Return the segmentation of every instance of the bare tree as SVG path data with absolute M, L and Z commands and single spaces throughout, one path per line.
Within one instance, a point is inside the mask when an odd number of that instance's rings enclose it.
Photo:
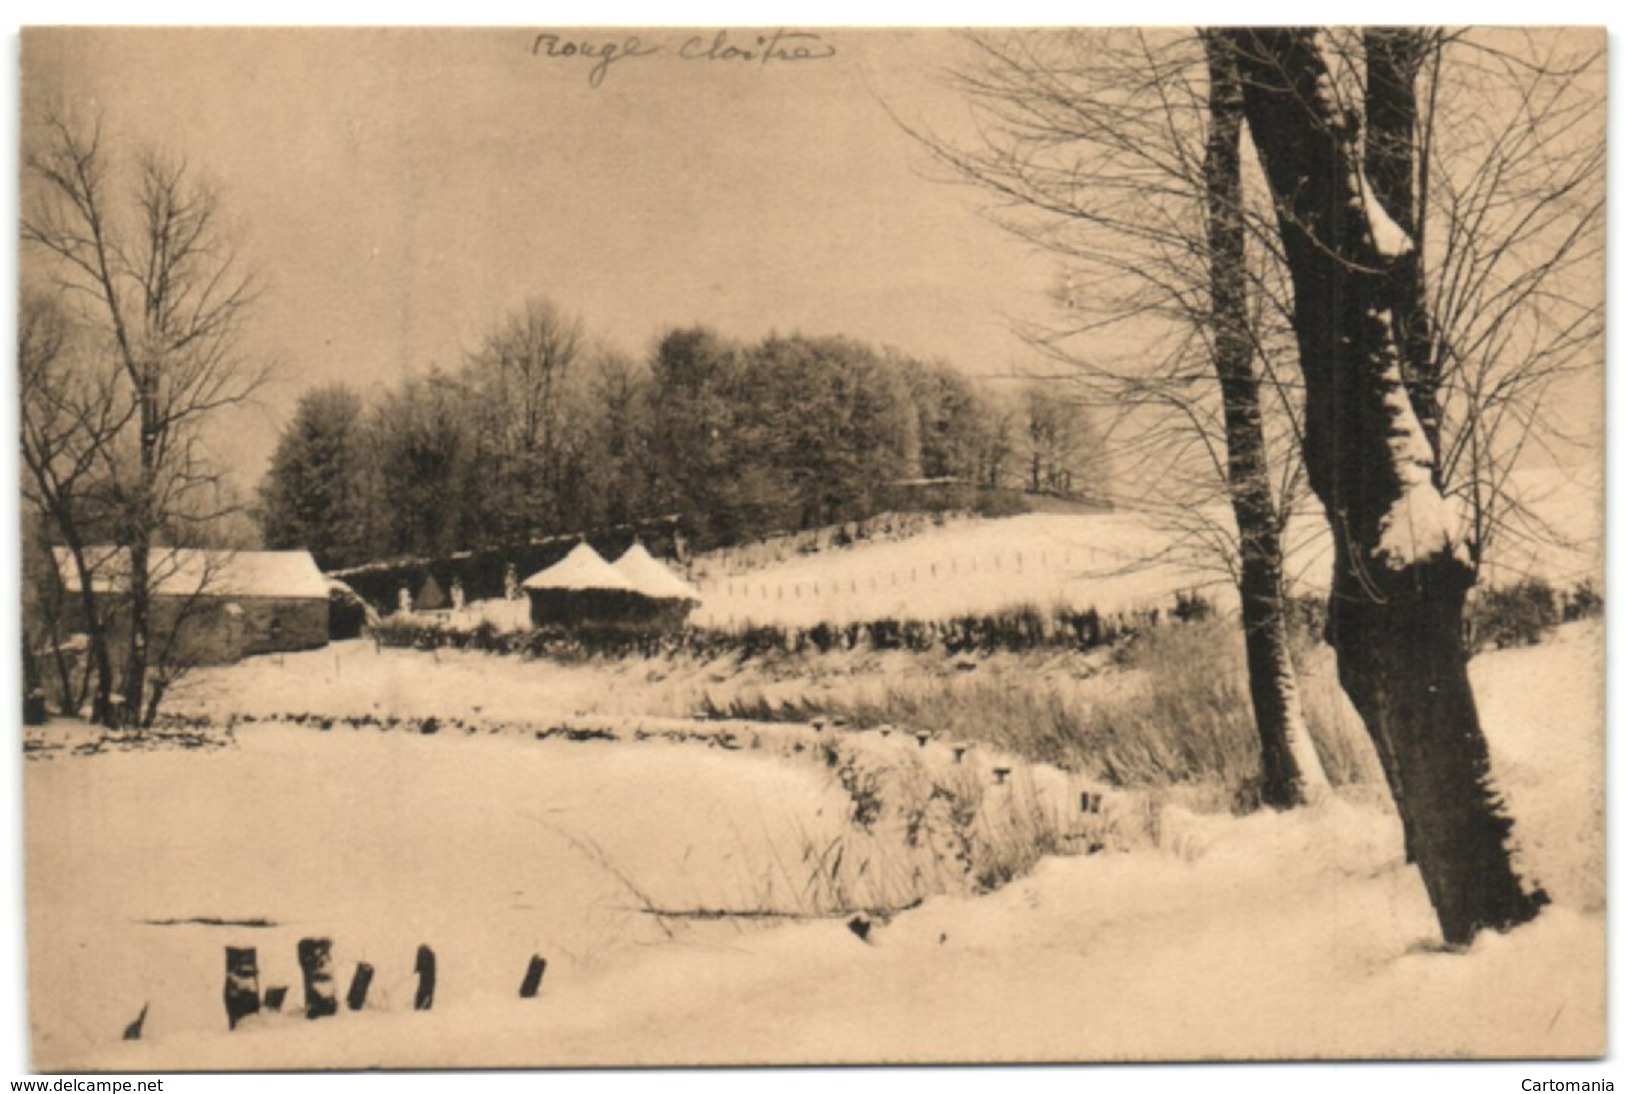
M 1089 494 L 1098 497 L 1108 493 L 1104 454 L 1088 408 L 1070 401 L 1050 385 L 1039 383 L 1024 387 L 1020 393 L 1022 460 L 1024 467 L 1024 489 L 1035 493 L 1044 492 L 1064 495 Z
M 1171 30 L 1080 30 L 975 35 L 976 62 L 955 74 L 976 113 L 976 141 L 958 146 L 926 135 L 927 146 L 959 176 L 997 196 L 996 219 L 1064 264 L 1058 322 L 1027 326 L 1026 335 L 1059 363 L 1054 381 L 1078 384 L 1113 416 L 1114 455 L 1139 493 L 1166 499 L 1150 511 L 1177 536 L 1173 552 L 1218 557 L 1238 586 L 1249 644 L 1267 646 L 1277 599 L 1259 572 L 1283 567 L 1279 544 L 1304 489 L 1302 383 L 1296 371 L 1291 286 L 1267 188 L 1246 156 L 1234 156 L 1226 129 L 1234 125 L 1220 38 Z M 1549 34 L 1384 28 L 1327 35 L 1326 47 L 1342 64 L 1333 79 L 1348 103 L 1363 103 L 1368 121 L 1362 159 L 1371 187 L 1416 245 L 1396 262 L 1394 320 L 1402 350 L 1401 371 L 1425 434 L 1439 449 L 1433 477 L 1470 515 L 1469 551 L 1474 569 L 1558 536 L 1530 507 L 1515 473 L 1526 453 L 1572 442 L 1546 411 L 1554 386 L 1600 361 L 1603 159 L 1600 120 L 1602 50 L 1595 41 Z M 1268 684 L 1269 665 L 1283 662 L 1259 648 L 1248 655 L 1255 709 L 1276 706 L 1291 688 Z M 1263 714 L 1261 740 L 1279 739 Z
M 61 707 L 71 712 L 79 709 L 93 678 L 92 718 L 106 723 L 115 677 L 108 645 L 109 603 L 94 594 L 94 561 L 89 552 L 97 527 L 107 527 L 106 497 L 99 487 L 99 474 L 116 439 L 134 417 L 134 403 L 121 393 L 109 369 L 95 369 L 74 353 L 70 319 L 55 296 L 32 290 L 24 294 L 20 305 L 18 350 L 23 495 L 35 512 L 41 559 L 46 563 L 40 593 L 45 626 L 35 637 L 49 642 L 58 676 Z M 77 579 L 79 603 L 78 622 L 86 639 L 86 678 L 76 682 L 62 647 L 61 622 L 67 614 L 54 554 L 58 545 L 66 552 Z
M 582 321 L 543 297 L 532 297 L 493 328 L 470 360 L 470 380 L 495 427 L 498 456 L 506 463 L 513 492 L 511 511 L 522 519 L 522 526 L 509 530 L 510 534 L 536 535 L 561 517 L 557 500 L 564 491 L 566 394 L 572 371 L 587 348 Z
M 1414 299 L 1398 308 L 1419 318 L 1401 324 L 1410 377 L 1420 379 L 1424 432 L 1436 437 L 1438 481 L 1471 517 L 1469 544 L 1475 570 L 1554 540 L 1556 534 L 1534 509 L 1517 473 L 1528 455 L 1538 452 L 1556 463 L 1596 445 L 1551 412 L 1553 391 L 1577 373 L 1600 370 L 1603 358 L 1602 228 L 1605 214 L 1604 45 L 1599 36 L 1527 31 L 1433 31 L 1401 29 L 1366 33 L 1368 130 L 1381 135 L 1376 119 L 1415 114 L 1411 158 L 1374 155 L 1367 139 L 1367 164 L 1398 161 L 1373 177 L 1373 188 L 1408 232 L 1410 202 L 1399 184 L 1408 179 L 1416 197 Z M 1430 425 L 1429 393 L 1437 403 L 1438 425 Z
M 214 596 L 236 555 L 230 550 L 156 546 L 149 557 L 150 588 L 163 591 L 166 611 L 153 623 L 149 640 L 148 677 L 143 708 L 130 710 L 130 716 L 138 718 L 140 726 L 152 726 L 165 696 L 194 668 L 221 654 L 216 646 L 226 638 L 210 625 L 221 621 L 214 614 L 222 609 Z
M 220 517 L 231 505 L 221 502 L 222 473 L 206 459 L 200 433 L 209 416 L 246 400 L 265 377 L 240 351 L 240 326 L 254 295 L 254 279 L 243 270 L 221 219 L 219 201 L 183 161 L 148 152 L 127 165 L 115 162 L 105 146 L 100 123 L 77 125 L 59 112 L 45 111 L 25 129 L 23 241 L 82 321 L 98 331 L 130 422 L 98 451 L 98 476 L 114 513 L 114 541 L 128 553 L 128 626 L 121 698 L 132 717 L 151 709 L 145 702 L 150 667 L 153 545 L 185 537 Z
M 1204 166 L 1208 219 L 1212 359 L 1222 393 L 1228 493 L 1239 540 L 1239 593 L 1249 669 L 1249 688 L 1262 749 L 1263 801 L 1277 805 L 1297 804 L 1326 780 L 1308 732 L 1289 651 L 1283 535 L 1286 512 L 1277 506 L 1271 482 L 1261 379 L 1258 374 L 1249 300 L 1241 156 L 1242 92 L 1240 73 L 1228 40 L 1218 35 L 1203 34 L 1209 70 L 1209 124 Z
M 1054 255 L 1065 267 L 1058 321 L 1024 328 L 1027 338 L 1058 363 L 1052 384 L 1067 384 L 1111 418 L 1104 434 L 1138 504 L 1176 533 L 1175 554 L 1224 566 L 1240 593 L 1250 689 L 1261 746 L 1261 797 L 1272 807 L 1297 805 L 1326 782 L 1301 709 L 1287 641 L 1284 535 L 1302 481 L 1296 452 L 1298 394 L 1279 368 L 1290 355 L 1283 278 L 1266 236 L 1268 205 L 1247 200 L 1242 173 L 1239 87 L 1223 41 L 1179 31 L 1076 30 L 974 35 L 976 59 L 952 78 L 978 114 L 977 142 L 969 148 L 917 132 L 939 160 L 1001 201 L 994 214 L 1002 225 Z M 1249 255 L 1247 241 L 1266 237 Z
M 1518 472 L 1532 453 L 1560 465 L 1595 448 L 1595 440 L 1552 411 L 1554 391 L 1578 373 L 1596 372 L 1603 359 L 1603 296 L 1596 289 L 1603 275 L 1605 50 L 1600 37 L 1543 29 L 1386 27 L 1327 33 L 1322 40 L 1343 102 L 1360 105 L 1364 167 L 1373 192 L 1414 245 L 1396 264 L 1395 325 L 1403 351 L 1402 372 L 1424 432 L 1439 454 L 1434 478 L 1470 517 L 1468 544 L 1475 569 L 1517 566 L 1516 559 L 1548 544 L 1571 545 L 1537 513 Z
M 1511 824 L 1498 798 L 1466 668 L 1461 616 L 1475 573 L 1457 518 L 1440 489 L 1438 450 L 1426 425 L 1426 389 L 1405 383 L 1406 344 L 1395 317 L 1416 303 L 1409 277 L 1416 243 L 1379 200 L 1362 161 L 1358 113 L 1341 99 L 1320 35 L 1310 29 L 1225 31 L 1242 75 L 1246 118 L 1276 203 L 1281 244 L 1293 282 L 1293 321 L 1305 385 L 1304 454 L 1310 481 L 1333 527 L 1334 568 L 1328 637 L 1338 654 L 1339 676 L 1385 759 L 1411 848 L 1448 943 L 1465 944 L 1485 927 L 1506 928 L 1531 918 L 1546 899 L 1538 889 L 1526 889 L 1513 869 L 1507 845 Z

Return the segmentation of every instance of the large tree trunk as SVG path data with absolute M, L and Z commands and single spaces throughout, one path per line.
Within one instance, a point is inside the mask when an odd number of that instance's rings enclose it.
M 66 506 L 48 502 L 46 512 L 50 521 L 62 535 L 77 577 L 79 606 L 88 643 L 86 663 L 87 679 L 93 679 L 91 722 L 106 726 L 112 726 L 111 698 L 114 679 L 114 669 L 108 643 L 105 596 L 98 595 L 76 521 Z M 64 714 L 77 716 L 86 688 L 72 686 L 61 652 L 58 648 L 59 673 L 63 681 Z M 50 535 L 41 534 L 42 547 L 54 571 L 56 567 Z M 60 589 L 62 583 L 59 575 L 52 578 Z
M 83 547 L 74 539 L 70 539 L 68 548 L 74 563 L 79 583 L 81 607 L 88 640 L 87 659 L 94 672 L 94 690 L 92 701 L 91 722 L 111 727 L 113 723 L 111 696 L 113 692 L 114 671 L 112 657 L 108 647 L 106 605 L 95 591 L 92 573 L 86 559 Z
M 112 720 L 111 697 L 113 693 L 114 670 L 112 656 L 107 646 L 106 627 L 98 622 L 89 637 L 89 658 L 94 667 L 94 691 L 91 702 L 91 720 L 100 725 L 109 726 Z
M 151 633 L 151 573 L 150 558 L 154 533 L 160 436 L 158 416 L 158 380 L 151 365 L 143 365 L 136 372 L 139 406 L 139 479 L 130 522 L 129 573 L 130 626 L 124 687 L 124 709 L 127 719 L 138 724 L 145 724 L 143 701 L 146 689 Z
M 21 646 L 23 666 L 23 699 L 22 722 L 23 726 L 39 726 L 44 724 L 47 718 L 44 682 L 31 646 L 30 636 L 26 628 L 21 628 Z
M 1427 443 L 1436 455 L 1440 449 L 1439 367 L 1424 294 L 1422 233 L 1425 220 L 1419 170 L 1417 80 L 1430 47 L 1427 32 L 1417 28 L 1379 27 L 1363 31 L 1366 65 L 1364 167 L 1375 199 L 1412 242 L 1405 254 L 1395 257 L 1390 271 L 1394 333 L 1401 350 L 1401 373 Z M 1390 742 L 1380 737 L 1375 744 L 1397 802 L 1403 797 L 1401 776 Z M 1407 862 L 1416 862 L 1408 816 L 1405 820 Z M 1434 484 L 1443 487 L 1436 458 L 1431 472 Z
M 1342 109 L 1315 32 L 1301 29 L 1229 30 L 1243 81 L 1245 113 L 1276 203 L 1283 246 L 1294 287 L 1294 323 L 1305 382 L 1305 458 L 1311 484 L 1326 509 L 1336 547 L 1327 637 L 1337 651 L 1340 679 L 1379 748 L 1389 750 L 1390 775 L 1415 859 L 1447 943 L 1466 944 L 1483 928 L 1507 928 L 1532 918 L 1546 897 L 1526 890 L 1513 870 L 1507 845 L 1511 824 L 1491 779 L 1489 757 L 1467 675 L 1461 628 L 1464 599 L 1474 577 L 1455 518 L 1435 483 L 1435 453 L 1406 385 L 1394 315 L 1404 287 L 1396 273 L 1414 244 L 1376 199 L 1358 154 L 1358 121 Z
M 1250 694 L 1261 747 L 1261 798 L 1264 804 L 1280 809 L 1300 805 L 1326 786 L 1326 779 L 1303 714 L 1288 646 L 1280 514 L 1271 487 L 1253 342 L 1250 336 L 1239 136 L 1243 120 L 1241 83 L 1228 38 L 1204 33 L 1210 77 L 1210 124 L 1204 166 L 1209 222 L 1213 355 L 1222 393 L 1228 465 L 1228 490 L 1240 541 L 1240 597 Z
M 150 632 L 150 542 L 144 532 L 138 532 L 133 538 L 129 550 L 129 631 L 124 678 L 123 719 L 131 725 L 139 724 L 143 709 L 148 657 L 147 645 Z

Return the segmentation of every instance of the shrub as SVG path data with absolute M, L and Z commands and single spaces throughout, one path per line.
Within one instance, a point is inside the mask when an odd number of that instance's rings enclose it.
M 381 619 L 370 627 L 370 633 L 376 642 L 381 646 L 427 649 L 437 648 L 448 643 L 448 635 L 438 620 L 430 617 L 402 614 L 396 614 Z
M 851 801 L 847 830 L 833 837 L 802 834 L 799 856 L 783 856 L 786 864 L 798 858 L 802 867 L 781 866 L 785 876 L 767 879 L 760 887 L 759 907 L 780 907 L 787 897 L 796 913 L 806 915 L 849 914 L 854 911 L 889 912 L 915 905 L 924 897 L 940 893 L 989 891 L 1027 873 L 1042 856 L 1064 850 L 1069 834 L 1059 815 L 1065 805 L 1046 794 L 1024 769 L 996 793 L 990 793 L 985 775 L 962 767 L 947 767 L 913 756 L 879 765 L 860 750 L 830 745 L 825 750 L 831 774 Z M 1090 846 L 1098 849 L 1117 837 L 1103 826 Z
M 1183 591 L 1176 592 L 1176 602 L 1173 611 L 1174 616 L 1184 622 L 1194 622 L 1209 618 L 1215 613 L 1212 602 L 1201 594 L 1199 590 L 1193 589 L 1187 592 Z
M 1570 622 L 1601 615 L 1603 610 L 1603 597 L 1595 588 L 1590 579 L 1585 579 L 1571 589 L 1567 596 L 1563 598 L 1562 617 L 1564 622 Z
M 1324 641 L 1328 617 L 1328 603 L 1325 596 L 1313 595 L 1296 595 L 1287 598 L 1285 606 L 1289 636 L 1295 650 L 1309 647 Z
M 1020 492 L 1007 490 L 978 490 L 971 509 L 976 515 L 987 518 L 1003 518 L 1021 515 L 1029 511 L 1031 507 L 1027 500 Z
M 1488 648 L 1504 648 L 1532 645 L 1541 641 L 1562 619 L 1555 592 L 1549 584 L 1538 578 L 1528 578 L 1512 586 L 1477 589 L 1470 599 L 1467 614 L 1468 641 L 1470 652 L 1476 653 Z
M 858 649 L 928 651 L 940 647 L 950 654 L 1047 649 L 1087 650 L 1117 644 L 1164 621 L 1199 622 L 1212 616 L 1212 605 L 1197 593 L 1182 594 L 1170 610 L 1144 609 L 1103 616 L 1096 610 L 1059 606 L 1046 610 L 1029 603 L 990 612 L 963 614 L 946 620 L 884 619 L 838 623 L 822 621 L 805 628 L 773 623 L 751 623 L 728 627 L 689 627 L 679 632 L 652 631 L 642 625 L 626 623 L 589 623 L 508 631 L 487 620 L 469 621 L 441 615 L 402 613 L 379 619 L 369 630 L 379 645 L 430 650 L 446 647 L 537 657 L 578 658 L 588 656 L 669 656 L 680 652 L 705 659 L 734 654 L 743 659 L 815 651 L 821 654 Z
M 791 643 L 788 633 L 784 627 L 772 625 L 750 625 L 737 632 L 737 648 L 741 658 L 746 659 L 762 656 L 769 653 L 785 653 L 790 651 Z
M 867 634 L 869 646 L 876 650 L 895 650 L 903 647 L 902 625 L 895 619 L 886 618 L 868 623 Z

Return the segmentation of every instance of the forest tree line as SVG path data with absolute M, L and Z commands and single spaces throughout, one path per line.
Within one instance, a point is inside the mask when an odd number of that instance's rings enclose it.
M 432 369 L 365 398 L 344 383 L 313 387 L 300 398 L 260 487 L 260 519 L 267 547 L 308 547 L 325 569 L 403 555 L 430 557 L 675 514 L 693 546 L 711 547 L 871 516 L 885 507 L 890 484 L 913 478 L 950 478 L 986 487 L 1098 496 L 1104 492 L 1102 453 L 1085 411 L 1033 385 L 1012 390 L 968 378 L 944 360 L 927 361 L 844 337 L 777 336 L 746 344 L 703 327 L 671 328 L 641 361 L 591 339 L 580 319 L 534 297 L 495 326 L 458 369 Z

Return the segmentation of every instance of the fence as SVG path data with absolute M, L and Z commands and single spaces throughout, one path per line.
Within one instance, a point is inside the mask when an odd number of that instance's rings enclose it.
M 749 569 L 726 571 L 721 575 L 697 574 L 693 580 L 702 593 L 759 601 L 783 601 L 788 599 L 815 598 L 914 585 L 925 579 L 1006 572 L 1018 574 L 1032 569 L 1045 570 L 1052 565 L 1069 566 L 1129 565 L 1137 560 L 1131 554 L 1098 547 L 1060 548 L 953 554 L 857 576 L 790 581 L 748 577 Z

